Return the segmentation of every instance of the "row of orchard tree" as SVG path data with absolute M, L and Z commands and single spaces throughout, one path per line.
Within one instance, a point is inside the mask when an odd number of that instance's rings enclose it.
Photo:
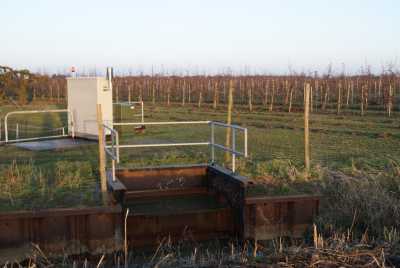
M 269 111 L 282 111 L 291 112 L 303 109 L 304 87 L 307 82 L 311 84 L 310 100 L 311 112 L 334 112 L 339 114 L 345 111 L 355 111 L 363 115 L 367 111 L 371 110 L 384 112 L 390 117 L 394 111 L 400 110 L 400 74 L 389 71 L 380 75 L 366 74 L 354 76 L 336 75 L 311 76 L 301 75 L 274 76 L 268 75 L 220 75 L 208 76 L 204 75 L 180 76 L 157 75 L 121 76 L 115 77 L 113 82 L 114 96 L 114 102 L 142 100 L 153 105 L 195 105 L 199 107 L 206 105 L 216 109 L 227 104 L 230 79 L 234 84 L 233 100 L 236 106 L 240 105 L 251 111 L 255 109 L 261 109 Z M 23 105 L 31 102 L 40 101 L 55 103 L 66 103 L 66 75 L 51 75 L 31 73 L 27 70 L 14 70 L 8 67 L 0 66 L 0 101 L 8 101 Z
M 249 111 L 261 108 L 270 111 L 285 111 L 290 112 L 303 108 L 304 88 L 306 83 L 311 83 L 310 104 L 312 112 L 334 111 L 339 114 L 346 110 L 353 110 L 358 111 L 363 115 L 368 110 L 376 110 L 385 111 L 389 117 L 394 110 L 399 110 L 400 77 L 393 73 L 377 76 L 371 75 L 349 76 L 330 76 L 318 77 L 296 76 L 210 76 L 132 76 L 116 77 L 114 83 L 114 91 L 115 101 L 126 101 L 141 100 L 156 105 L 196 105 L 200 107 L 205 104 L 210 105 L 215 109 L 227 103 L 228 97 L 229 81 L 233 79 L 234 83 L 234 92 L 233 98 L 236 105 L 247 106 Z
M 61 103 L 66 99 L 66 83 L 65 76 L 61 75 L 51 75 L 31 73 L 29 70 L 15 70 L 6 66 L 0 66 L 0 103 L 10 103 L 19 105 L 23 105 L 40 100 L 48 102 Z

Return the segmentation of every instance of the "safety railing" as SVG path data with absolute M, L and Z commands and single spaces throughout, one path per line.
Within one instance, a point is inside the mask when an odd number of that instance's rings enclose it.
M 214 121 L 210 121 L 211 133 L 210 141 L 211 149 L 211 162 L 214 163 L 215 161 L 215 148 L 217 148 L 227 152 L 230 152 L 232 156 L 232 171 L 235 172 L 236 168 L 236 156 L 242 156 L 246 158 L 248 157 L 248 133 L 247 129 L 236 125 L 232 125 Z M 223 145 L 215 143 L 215 126 L 217 126 L 231 129 L 231 149 Z M 236 135 L 237 131 L 243 132 L 244 138 L 244 145 L 243 152 L 237 151 L 236 140 Z
M 119 163 L 119 136 L 118 132 L 114 129 L 104 124 L 103 123 L 103 127 L 108 130 L 109 130 L 111 138 L 111 145 L 106 145 L 106 133 L 107 132 L 103 131 L 103 139 L 105 147 L 104 148 L 106 155 L 110 156 L 112 164 L 112 171 L 113 181 L 115 181 L 115 173 L 116 163 Z
M 130 101 L 126 102 L 116 102 L 112 104 L 114 105 L 118 105 L 123 107 L 126 106 L 130 108 L 130 109 L 134 109 L 135 107 L 135 105 L 140 105 L 141 111 L 140 109 L 140 114 L 134 114 L 133 116 L 142 118 L 141 119 L 142 124 L 144 121 L 144 102 L 142 101 Z M 120 117 L 122 117 L 121 114 Z
M 213 121 L 178 121 L 176 122 L 156 122 L 134 123 L 131 122 L 127 123 L 113 123 L 113 126 L 127 126 L 150 125 L 206 125 L 210 126 L 211 132 L 208 141 L 177 143 L 163 143 L 141 144 L 119 144 L 119 138 L 118 131 L 115 130 L 106 125 L 102 125 L 111 132 L 111 144 L 107 145 L 104 141 L 104 149 L 107 155 L 111 158 L 112 164 L 112 178 L 115 182 L 115 166 L 119 161 L 120 149 L 127 148 L 165 147 L 197 146 L 210 146 L 211 150 L 211 163 L 215 163 L 215 148 L 230 153 L 232 157 L 232 172 L 236 171 L 236 156 L 248 157 L 248 134 L 247 129 L 236 125 L 232 125 Z M 215 137 L 215 127 L 231 128 L 231 146 L 230 148 L 224 145 L 217 143 Z M 243 151 L 237 150 L 236 135 L 238 131 L 243 132 L 244 136 L 244 141 Z M 103 138 L 105 142 L 105 133 Z
M 74 123 L 72 113 L 67 109 L 57 109 L 55 110 L 41 110 L 19 111 L 14 111 L 7 113 L 4 119 L 4 127 L 5 141 L 6 143 L 10 142 L 14 142 L 29 141 L 50 138 L 64 137 L 69 135 L 69 132 L 71 132 L 71 137 L 75 137 L 74 127 Z M 64 127 L 55 129 L 51 129 L 51 131 L 61 131 L 61 134 L 55 135 L 42 136 L 27 138 L 19 138 L 19 124 L 16 124 L 15 130 L 16 136 L 15 134 L 15 139 L 9 139 L 9 132 L 12 129 L 9 129 L 8 120 L 11 115 L 22 114 L 37 114 L 39 113 L 67 113 L 70 119 L 68 125 L 68 130 L 66 134 Z M 43 128 L 44 131 L 51 132 L 47 129 Z

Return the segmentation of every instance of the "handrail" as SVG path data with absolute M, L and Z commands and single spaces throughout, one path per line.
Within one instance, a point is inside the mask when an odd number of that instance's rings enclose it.
M 8 112 L 5 117 L 4 119 L 4 123 L 5 141 L 7 143 L 13 141 L 11 142 L 24 141 L 35 140 L 43 138 L 48 138 L 61 137 L 66 136 L 65 134 L 61 135 L 54 135 L 52 136 L 38 137 L 21 139 L 17 138 L 13 140 L 9 140 L 8 129 L 8 118 L 10 115 L 19 114 L 26 114 L 47 113 L 60 113 L 65 112 L 69 114 L 70 116 L 70 124 L 68 124 L 68 128 L 71 127 L 71 135 L 74 139 L 75 136 L 74 123 L 73 115 L 71 111 L 67 109 L 56 109 L 52 110 L 34 110 L 20 111 L 16 111 Z
M 116 102 L 112 104 L 115 105 L 123 105 L 127 106 L 133 104 L 140 104 L 141 106 L 141 114 L 139 115 L 135 115 L 133 116 L 140 117 L 141 117 L 141 122 L 144 123 L 144 102 L 142 101 L 129 101 L 127 102 Z
M 115 181 L 115 173 L 116 163 L 119 163 L 120 159 L 119 158 L 119 135 L 117 131 L 110 127 L 105 124 L 103 124 L 103 128 L 105 128 L 109 130 L 111 134 L 111 146 L 107 146 L 106 143 L 106 134 L 104 130 L 103 133 L 103 141 L 105 153 L 111 157 L 112 163 L 112 180 Z M 111 147 L 111 151 L 109 150 Z
M 120 162 L 119 153 L 120 148 L 143 148 L 160 147 L 195 146 L 201 146 L 206 145 L 211 147 L 211 163 L 215 163 L 215 148 L 217 148 L 232 154 L 232 172 L 235 172 L 236 168 L 236 156 L 248 157 L 247 140 L 247 128 L 213 121 L 176 121 L 172 122 L 157 122 L 135 123 L 130 122 L 124 123 L 113 123 L 113 126 L 149 125 L 176 125 L 199 124 L 208 124 L 211 128 L 210 141 L 203 142 L 173 143 L 132 144 L 119 144 L 119 136 L 118 131 L 104 124 L 102 125 L 111 132 L 111 145 L 107 145 L 105 142 L 105 132 L 103 137 L 104 141 L 104 147 L 106 154 L 110 156 L 112 161 L 112 177 L 115 182 L 115 164 Z M 218 126 L 232 129 L 232 149 L 220 144 L 215 143 L 215 126 Z M 244 135 L 244 151 L 242 152 L 236 150 L 236 131 L 243 131 Z
M 117 161 L 118 163 L 119 161 L 119 147 L 120 149 L 119 142 L 119 136 L 118 132 L 114 129 L 104 124 L 103 123 L 103 127 L 109 130 L 111 134 L 112 144 L 111 142 L 111 147 L 107 146 L 105 146 L 105 150 L 106 152 L 112 159 Z M 105 131 L 103 136 L 104 142 L 105 145 Z M 108 149 L 111 148 L 111 151 Z
M 124 122 L 117 123 L 113 123 L 113 125 L 117 126 L 121 126 L 138 125 L 173 125 L 192 124 L 208 124 L 212 121 L 173 121 L 171 122 L 141 122 L 143 123 L 135 122 L 128 122 L 124 123 Z

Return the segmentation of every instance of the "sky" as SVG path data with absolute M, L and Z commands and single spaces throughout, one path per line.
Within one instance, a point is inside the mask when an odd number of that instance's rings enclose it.
M 113 66 L 117 72 L 210 73 L 222 73 L 226 72 L 284 74 L 291 71 L 302 72 L 325 72 L 330 63 L 336 72 L 356 73 L 370 64 L 373 72 L 381 72 L 382 66 L 397 65 L 400 60 L 400 0 L 200 0 L 68 0 L 0 0 L 0 65 L 7 65 L 16 68 L 27 68 L 34 71 L 55 72 L 66 72 L 72 65 L 82 72 L 91 70 L 103 71 L 106 66 Z

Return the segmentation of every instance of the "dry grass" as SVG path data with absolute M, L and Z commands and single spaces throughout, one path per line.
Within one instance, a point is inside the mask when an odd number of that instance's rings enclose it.
M 321 226 L 325 226 L 324 230 L 342 230 L 350 228 L 351 231 L 360 234 L 364 234 L 378 239 L 384 236 L 384 230 L 393 228 L 400 229 L 400 165 L 392 160 L 392 163 L 386 167 L 386 171 L 374 172 L 370 171 L 368 172 L 354 169 L 352 176 L 336 171 L 327 171 L 326 175 L 318 185 L 324 197 L 324 201 L 322 205 L 321 215 L 319 221 Z
M 304 241 L 293 241 L 285 239 L 279 239 L 257 244 L 256 249 L 251 242 L 240 243 L 236 241 L 214 241 L 203 245 L 192 241 L 183 240 L 179 243 L 173 245 L 168 237 L 162 240 L 156 249 L 144 252 L 130 251 L 125 262 L 122 251 L 107 255 L 103 254 L 92 256 L 67 256 L 56 258 L 48 258 L 37 245 L 32 245 L 32 255 L 20 262 L 11 262 L 4 264 L 4 268 L 13 267 L 135 267 L 270 267 L 397 267 L 400 263 L 396 250 L 396 244 L 391 241 L 382 241 L 379 245 L 364 235 L 357 239 L 351 232 L 335 233 L 328 237 L 319 232 L 315 225 L 309 244 Z

